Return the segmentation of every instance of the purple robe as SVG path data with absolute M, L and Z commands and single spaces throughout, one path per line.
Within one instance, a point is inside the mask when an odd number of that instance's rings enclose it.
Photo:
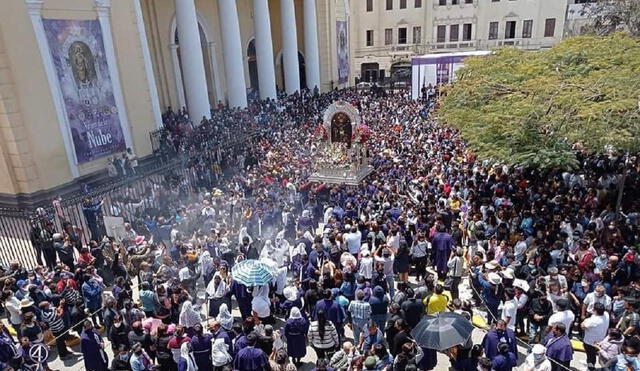
M 102 348 L 103 341 L 101 336 L 92 330 L 89 331 L 83 330 L 81 334 L 81 351 L 83 355 L 85 368 L 89 371 L 108 371 L 108 360 L 107 355 Z
M 306 354 L 306 335 L 308 331 L 309 325 L 308 321 L 303 318 L 291 318 L 286 321 L 284 332 L 286 338 L 288 355 L 293 358 L 304 358 Z
M 234 354 L 234 349 L 233 345 L 232 340 L 229 334 L 225 329 L 221 328 L 216 333 L 212 335 L 213 339 L 223 339 L 225 343 L 228 347 L 228 351 L 231 356 L 235 355 Z
M 314 314 L 314 319 L 319 310 L 323 310 L 325 314 L 327 320 L 331 321 L 335 325 L 337 329 L 343 325 L 344 319 L 344 313 L 340 307 L 338 303 L 333 300 L 322 299 L 316 303 Z
M 500 342 L 506 342 L 509 346 L 509 351 L 517 354 L 517 341 L 514 332 L 511 330 L 507 329 L 500 335 L 496 329 L 491 329 L 493 330 L 488 331 L 483 340 L 482 343 L 484 351 L 485 357 L 492 359 L 498 354 L 498 346 Z
M 264 370 L 269 369 L 269 363 L 267 355 L 261 349 L 251 346 L 247 346 L 240 351 L 237 355 L 234 361 L 234 369 L 238 370 L 249 371 L 260 371 Z
M 545 339 L 544 345 L 547 347 L 546 356 L 552 359 L 562 362 L 568 361 L 572 360 L 573 356 L 573 351 L 571 343 L 569 339 L 566 335 L 559 337 L 555 337 L 550 333 Z
M 191 337 L 191 342 L 193 353 L 194 359 L 198 367 L 198 371 L 212 371 L 213 367 L 212 368 L 211 351 L 212 345 L 211 340 L 214 335 L 208 334 L 204 334 L 200 336 L 195 336 Z
M 243 319 L 251 315 L 251 306 L 252 296 L 247 290 L 246 286 L 236 281 L 233 281 L 230 289 L 232 293 L 235 297 L 238 304 L 241 315 Z
M 454 242 L 452 238 L 448 233 L 442 232 L 437 232 L 433 238 L 432 243 L 433 249 L 435 253 L 434 261 L 434 265 L 436 266 L 438 273 L 445 273 L 448 269 L 447 264 L 449 259 Z

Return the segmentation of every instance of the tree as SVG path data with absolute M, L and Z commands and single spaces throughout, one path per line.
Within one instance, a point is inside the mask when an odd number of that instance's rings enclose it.
M 447 90 L 438 115 L 446 122 L 456 127 L 479 157 L 510 164 L 543 168 L 572 168 L 577 166 L 576 149 L 599 153 L 608 148 L 636 152 L 640 149 L 640 45 L 636 39 L 620 32 L 606 37 L 582 36 L 566 40 L 549 49 L 540 51 L 528 51 L 512 48 L 499 49 L 489 56 L 466 58 L 464 67 L 459 70 L 457 82 Z
M 636 0 L 607 0 L 590 3 L 585 3 L 582 12 L 590 21 L 585 27 L 585 31 L 589 33 L 594 33 L 597 35 L 606 35 L 616 31 L 625 30 L 634 36 L 640 37 L 640 1 Z

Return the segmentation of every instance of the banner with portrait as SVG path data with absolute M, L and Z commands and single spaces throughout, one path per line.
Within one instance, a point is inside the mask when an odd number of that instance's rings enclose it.
M 347 82 L 349 78 L 349 45 L 347 21 L 336 21 L 337 39 L 337 50 L 338 72 L 338 83 L 342 84 Z
M 43 23 L 56 72 L 61 89 L 76 156 L 78 163 L 85 163 L 110 154 L 125 151 L 126 144 L 115 101 L 111 79 L 107 63 L 99 20 L 79 20 L 43 19 Z

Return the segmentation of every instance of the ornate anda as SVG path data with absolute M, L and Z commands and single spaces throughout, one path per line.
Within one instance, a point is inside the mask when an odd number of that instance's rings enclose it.
M 356 185 L 372 172 L 373 168 L 369 163 L 368 153 L 363 135 L 360 130 L 362 122 L 359 112 L 355 107 L 345 101 L 336 101 L 327 108 L 323 115 L 323 123 L 317 127 L 316 134 L 318 142 L 314 156 L 314 170 L 309 180 L 318 182 Z
M 361 123 L 361 119 L 360 115 L 358 111 L 354 106 L 349 103 L 340 100 L 331 104 L 325 111 L 323 117 L 323 125 L 328 132 L 330 132 L 331 126 L 331 121 L 335 114 L 339 113 L 343 113 L 347 115 L 351 120 L 351 125 L 354 133 L 357 126 Z

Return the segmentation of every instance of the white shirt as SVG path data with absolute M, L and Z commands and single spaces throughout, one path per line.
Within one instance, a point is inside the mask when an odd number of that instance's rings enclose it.
M 347 233 L 344 238 L 347 246 L 348 251 L 355 256 L 360 252 L 361 242 L 361 232 L 359 231 L 354 232 L 356 233 Z
M 601 341 L 606 337 L 609 325 L 609 315 L 606 311 L 602 316 L 594 315 L 584 320 L 582 324 L 585 328 L 585 330 L 583 342 L 586 344 L 592 345 Z
M 370 279 L 372 278 L 373 268 L 373 260 L 370 256 L 368 257 L 362 257 L 360 261 L 359 274 L 365 277 L 365 279 Z
M 502 320 L 506 321 L 509 316 L 509 321 L 507 324 L 507 328 L 515 331 L 516 325 L 516 321 L 517 311 L 518 307 L 516 298 L 508 301 L 507 300 L 504 304 L 501 316 Z
M 587 294 L 583 302 L 583 304 L 587 305 L 587 313 L 593 313 L 593 308 L 595 303 L 600 302 L 605 306 L 605 310 L 611 310 L 612 306 L 612 300 L 609 296 L 605 294 L 601 297 L 597 297 L 595 292 L 590 292 L 592 293 Z
M 553 313 L 550 317 L 548 323 L 550 324 L 558 322 L 559 323 L 563 323 L 568 332 L 571 327 L 571 325 L 575 319 L 575 314 L 570 310 L 564 310 L 566 311 L 561 311 Z
M 21 302 L 13 295 L 12 298 L 5 302 L 5 307 L 8 311 L 10 315 L 10 322 L 13 324 L 20 324 L 22 321 Z

